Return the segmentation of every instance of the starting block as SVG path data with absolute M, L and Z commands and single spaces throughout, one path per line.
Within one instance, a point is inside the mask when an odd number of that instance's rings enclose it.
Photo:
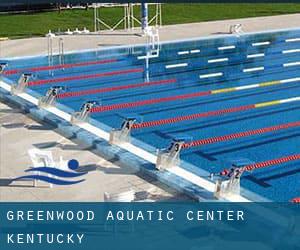
M 12 95 L 16 95 L 24 92 L 24 91 L 28 85 L 28 83 L 30 79 L 32 76 L 32 74 L 30 73 L 23 73 L 20 77 L 17 84 L 12 85 L 11 92 Z
M 2 62 L 0 62 L 0 74 L 2 74 L 6 67 L 7 67 L 8 63 Z
M 188 142 L 192 140 L 192 137 L 188 136 L 180 135 L 182 136 L 177 136 L 172 140 L 171 144 L 167 149 L 163 149 L 158 152 L 156 164 L 156 169 L 160 170 L 162 169 L 166 169 L 175 166 L 179 166 L 180 164 L 180 152 L 184 143 Z
M 97 101 L 87 101 L 87 102 L 83 104 L 80 110 L 80 112 L 76 112 L 72 115 L 71 119 L 71 123 L 74 124 L 82 123 L 84 122 L 88 122 L 89 117 L 92 107 L 96 105 L 100 105 L 101 104 Z
M 47 91 L 46 95 L 40 98 L 38 102 L 38 106 L 41 108 L 45 108 L 51 106 L 53 106 L 55 103 L 56 98 L 59 93 L 60 92 L 66 89 L 62 86 L 53 86 Z
M 110 133 L 109 143 L 112 144 L 119 144 L 123 143 L 130 142 L 131 129 L 132 129 L 133 124 L 137 122 L 138 123 L 142 122 L 142 118 L 140 115 L 134 114 L 130 114 L 126 116 L 122 124 L 120 129 L 113 129 Z
M 254 162 L 244 158 L 241 158 L 231 161 L 231 168 L 228 170 L 224 170 L 222 175 L 227 179 L 218 179 L 216 182 L 214 196 L 219 199 L 229 197 L 233 195 L 240 195 L 240 179 L 244 171 L 243 167 L 247 165 L 253 164 Z

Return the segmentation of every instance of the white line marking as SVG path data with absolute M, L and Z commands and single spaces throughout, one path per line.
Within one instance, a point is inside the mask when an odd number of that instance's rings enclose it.
M 256 67 L 254 68 L 249 68 L 243 69 L 243 71 L 244 73 L 249 72 L 259 71 L 264 70 L 264 67 Z
M 189 51 L 180 51 L 176 54 L 181 55 L 189 54 Z
M 251 85 L 247 85 L 234 88 L 237 90 L 242 90 L 254 88 L 260 87 L 260 85 L 258 84 L 253 84 Z
M 293 78 L 281 80 L 280 82 L 282 83 L 286 83 L 291 82 L 300 81 L 300 77 L 296 77 L 298 78 Z
M 224 74 L 221 72 L 217 73 L 213 73 L 209 74 L 199 75 L 200 78 L 207 78 L 221 76 Z
M 150 58 L 157 58 L 158 57 L 157 53 L 156 55 L 150 55 L 138 56 L 137 59 L 140 60 Z
M 180 67 L 184 67 L 188 66 L 188 63 L 181 63 L 179 64 L 173 64 L 164 66 L 167 68 L 165 69 L 168 69 Z
M 208 63 L 215 63 L 228 61 L 228 58 L 220 58 L 218 59 L 214 59 L 208 60 Z
M 252 46 L 261 46 L 268 45 L 271 43 L 268 41 L 264 42 L 262 42 L 252 43 Z
M 190 50 L 190 53 L 193 53 L 191 54 L 196 53 L 200 53 L 200 49 L 196 49 L 194 50 Z
M 296 62 L 286 63 L 282 65 L 285 67 L 296 66 L 300 65 L 300 61 Z
M 263 57 L 266 55 L 263 53 L 256 53 L 258 54 L 253 54 L 247 55 L 247 58 L 252 58 Z
M 286 99 L 280 101 L 280 103 L 285 103 L 297 101 L 300 101 L 300 97 L 296 97 L 292 98 Z
M 285 42 L 295 42 L 300 41 L 300 38 L 294 38 L 290 39 L 286 39 Z
M 282 53 L 284 54 L 295 53 L 300 52 L 300 49 L 293 49 L 291 50 L 283 50 Z
M 218 47 L 218 50 L 222 50 L 235 49 L 236 48 L 233 44 L 232 46 L 228 46 Z

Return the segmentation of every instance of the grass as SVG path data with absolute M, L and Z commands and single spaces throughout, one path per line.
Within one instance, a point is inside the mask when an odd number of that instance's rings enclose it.
M 247 17 L 254 17 L 296 13 L 300 13 L 300 4 L 163 4 L 162 10 L 163 14 L 163 25 L 172 24 L 198 22 L 205 21 L 231 19 Z M 72 30 L 76 28 L 83 29 L 83 26 L 93 31 L 93 9 L 83 10 L 73 9 L 75 10 L 56 11 L 31 14 L 22 14 L 10 15 L 4 14 L 0 15 L 0 37 L 17 38 L 35 36 L 42 36 L 50 30 L 54 31 L 70 29 Z M 109 8 L 101 9 L 101 16 L 108 24 L 112 25 L 118 21 L 123 15 L 123 8 Z M 135 7 L 136 16 L 139 16 L 139 7 Z M 154 14 L 154 9 L 152 5 L 150 8 L 150 15 Z

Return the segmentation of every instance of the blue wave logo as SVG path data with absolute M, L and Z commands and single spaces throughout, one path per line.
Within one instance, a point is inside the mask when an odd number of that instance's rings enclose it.
M 67 180 L 74 178 L 82 176 L 86 174 L 87 173 L 79 173 L 74 171 L 79 168 L 79 164 L 77 160 L 73 159 L 68 162 L 68 168 L 72 171 L 67 171 L 56 168 L 50 167 L 40 167 L 32 168 L 25 170 L 26 173 L 37 172 L 47 174 L 53 176 L 61 178 L 59 179 L 53 177 L 42 175 L 32 174 L 34 175 L 26 175 L 13 179 L 13 181 L 28 179 L 38 180 L 57 185 L 72 185 L 80 183 L 84 181 L 85 181 L 85 179 L 75 180 Z

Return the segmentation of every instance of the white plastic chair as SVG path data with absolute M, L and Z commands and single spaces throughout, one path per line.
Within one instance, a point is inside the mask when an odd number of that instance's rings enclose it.
M 53 159 L 52 152 L 50 151 L 44 151 L 34 148 L 28 150 L 28 153 L 32 162 L 34 168 L 41 167 L 56 167 L 56 165 Z M 34 179 L 33 184 L 36 188 L 37 184 L 37 180 L 35 180 Z M 36 174 L 38 175 L 40 174 L 37 170 Z M 53 185 L 54 184 L 50 184 L 51 189 Z M 49 177 L 52 175 L 48 174 Z
M 135 197 L 135 192 L 132 190 L 121 193 L 115 194 L 110 194 L 107 192 L 104 193 L 104 201 L 107 202 L 130 202 L 134 201 Z

